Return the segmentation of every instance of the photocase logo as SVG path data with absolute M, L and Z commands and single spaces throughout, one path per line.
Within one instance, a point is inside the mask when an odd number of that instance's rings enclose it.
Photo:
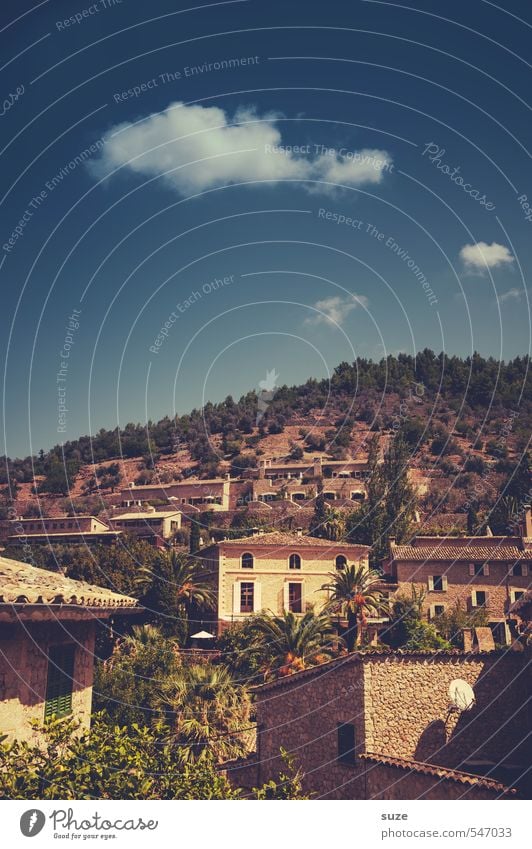
M 276 381 L 279 376 L 273 368 L 271 371 L 267 371 L 265 379 L 259 381 L 259 388 L 257 408 L 256 425 L 259 424 L 274 396 L 277 388 Z
M 44 826 L 46 821 L 45 813 L 37 809 L 30 809 L 22 814 L 20 821 L 20 829 L 23 835 L 27 837 L 33 837 L 40 833 Z

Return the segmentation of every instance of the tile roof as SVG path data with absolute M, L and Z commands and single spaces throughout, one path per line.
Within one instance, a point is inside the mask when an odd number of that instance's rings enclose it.
M 115 522 L 121 520 L 146 519 L 151 519 L 155 518 L 157 519 L 168 518 L 177 515 L 182 511 L 179 510 L 174 510 L 170 511 L 156 511 L 134 512 L 130 512 L 122 514 L 118 514 L 110 519 L 111 522 Z
M 84 582 L 68 578 L 59 573 L 53 572 L 18 561 L 0 557 L 0 605 L 26 604 L 53 605 L 72 605 L 93 608 L 128 608 L 137 606 L 137 599 L 119 594 L 107 589 Z
M 365 551 L 369 551 L 369 547 L 355 543 L 351 543 L 340 541 L 332 541 L 313 537 L 306 535 L 277 531 L 272 532 L 258 533 L 253 536 L 241 537 L 234 539 L 221 540 L 218 544 L 228 545 L 232 544 L 257 546 L 270 545 L 282 547 L 311 547 L 315 548 L 322 547 L 331 550 L 338 548 L 354 548 Z
M 465 785 L 485 787 L 504 793 L 515 794 L 516 790 L 507 787 L 494 779 L 428 763 L 367 752 L 359 755 L 361 759 L 368 761 L 428 775 L 432 775 L 438 778 L 458 782 Z
M 421 561 L 442 560 L 440 561 L 510 561 L 514 562 L 523 559 L 532 559 L 532 550 L 524 548 L 522 539 L 515 537 L 418 537 L 411 544 L 401 545 L 391 542 L 390 547 L 392 560 Z

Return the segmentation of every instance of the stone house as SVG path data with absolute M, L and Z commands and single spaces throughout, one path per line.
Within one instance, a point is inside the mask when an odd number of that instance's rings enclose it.
M 173 502 L 174 506 L 182 511 L 186 508 L 197 508 L 198 512 L 206 510 L 221 511 L 233 509 L 236 496 L 231 500 L 230 491 L 232 481 L 226 478 L 220 478 L 199 480 L 177 481 L 164 484 L 136 485 L 132 483 L 120 491 L 121 507 L 141 507 L 147 503 L 160 502 Z
M 146 541 L 158 547 L 164 546 L 181 527 L 182 515 L 180 511 L 173 510 L 163 511 L 156 511 L 153 507 L 148 510 L 118 514 L 110 520 L 110 527 L 119 532 L 125 533 Z
M 59 717 L 71 715 L 80 720 L 82 728 L 88 728 L 90 723 L 93 676 L 95 635 L 99 622 L 106 622 L 119 615 L 135 615 L 136 599 L 20 562 L 0 557 L 0 734 L 13 738 L 35 741 L 37 737 L 30 724 L 30 720 L 44 721 L 54 714 Z
M 304 773 L 304 788 L 318 799 L 401 799 L 498 798 L 511 796 L 508 786 L 515 783 L 522 795 L 527 793 L 525 774 L 531 758 L 530 741 L 526 736 L 531 724 L 528 703 L 531 695 L 530 659 L 523 654 L 495 652 L 466 655 L 459 652 L 409 653 L 354 653 L 255 688 L 258 731 L 256 756 L 227 766 L 232 781 L 242 787 L 256 786 L 274 777 L 282 767 L 280 748 L 291 754 Z M 449 703 L 449 684 L 459 678 L 472 685 L 476 700 L 471 710 L 460 712 Z
M 320 589 L 329 579 L 331 573 L 347 564 L 367 566 L 369 550 L 367 546 L 325 540 L 306 536 L 301 533 L 267 532 L 258 531 L 253 536 L 236 539 L 226 539 L 201 549 L 199 555 L 205 568 L 216 584 L 218 600 L 217 618 L 219 633 L 230 623 L 243 621 L 261 610 L 268 610 L 277 616 L 287 610 L 301 615 L 311 606 L 321 609 L 327 600 L 327 594 Z
M 525 536 L 505 537 L 483 536 L 437 537 L 417 536 L 407 545 L 398 545 L 391 539 L 389 559 L 385 567 L 397 585 L 396 594 L 409 594 L 413 585 L 424 592 L 423 613 L 428 620 L 449 610 L 458 603 L 466 610 L 485 609 L 496 642 L 502 644 L 510 642 L 508 623 L 512 616 L 510 612 L 512 606 L 532 584 L 532 540 Z

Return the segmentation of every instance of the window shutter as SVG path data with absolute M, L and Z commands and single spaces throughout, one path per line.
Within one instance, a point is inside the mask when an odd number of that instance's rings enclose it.
M 475 565 L 472 563 L 470 563 L 469 566 L 469 574 L 470 576 L 474 576 L 475 574 Z
M 240 582 L 236 580 L 233 586 L 233 613 L 240 613 Z
M 45 706 L 45 719 L 49 719 L 55 714 L 58 718 L 70 714 L 72 710 L 72 699 L 75 645 L 69 644 L 50 648 L 49 654 Z
M 522 564 L 522 576 L 524 577 L 528 576 L 528 565 L 526 564 Z
M 285 612 L 289 612 L 289 583 L 285 581 L 283 588 L 283 604 Z
M 428 579 L 428 587 L 429 591 L 433 591 L 434 589 L 434 580 L 433 576 L 429 576 Z
M 485 563 L 483 567 L 483 572 L 484 576 L 489 576 L 490 572 L 490 569 L 489 564 Z
M 477 606 L 477 595 L 476 591 L 473 591 L 472 594 L 472 606 L 475 607 Z
M 254 582 L 254 587 L 253 604 L 254 612 L 258 612 L 262 609 L 261 588 L 261 582 Z
M 442 589 L 445 593 L 446 590 L 447 592 L 448 584 L 447 576 L 442 576 Z
M 303 582 L 301 582 L 301 607 L 302 613 L 305 613 L 305 586 Z
M 429 619 L 431 620 L 434 618 L 435 614 L 435 607 L 434 605 L 430 605 L 429 610 Z

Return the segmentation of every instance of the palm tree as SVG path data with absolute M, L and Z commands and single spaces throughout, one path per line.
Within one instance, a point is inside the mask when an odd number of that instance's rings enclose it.
M 161 555 L 153 569 L 144 566 L 139 572 L 137 582 L 145 591 L 142 601 L 148 609 L 154 612 L 161 621 L 162 627 L 167 631 L 173 628 L 179 629 L 177 619 L 186 624 L 192 608 L 211 609 L 215 608 L 215 594 L 206 580 L 201 565 L 188 555 L 173 551 Z
M 263 664 L 265 678 L 273 675 L 286 676 L 328 659 L 332 654 L 332 646 L 333 630 L 329 616 L 325 613 L 315 614 L 313 610 L 309 610 L 302 616 L 298 616 L 291 612 L 286 612 L 281 616 L 265 613 L 258 615 L 253 621 L 251 626 L 254 637 L 254 643 L 259 649 L 264 649 Z
M 159 694 L 158 703 L 171 727 L 171 737 L 181 749 L 184 761 L 188 762 L 204 759 L 210 752 L 220 762 L 248 754 L 252 747 L 252 728 L 250 724 L 251 700 L 245 687 L 234 682 L 228 668 L 222 665 L 204 664 L 191 664 L 180 668 L 166 680 Z
M 349 652 L 353 651 L 360 638 L 362 629 L 366 622 L 368 614 L 374 614 L 379 612 L 383 605 L 383 594 L 374 587 L 380 579 L 380 574 L 375 570 L 360 566 L 350 565 L 330 575 L 330 582 L 322 586 L 321 590 L 331 593 L 326 606 L 327 612 L 346 616 L 348 627 L 345 637 Z

